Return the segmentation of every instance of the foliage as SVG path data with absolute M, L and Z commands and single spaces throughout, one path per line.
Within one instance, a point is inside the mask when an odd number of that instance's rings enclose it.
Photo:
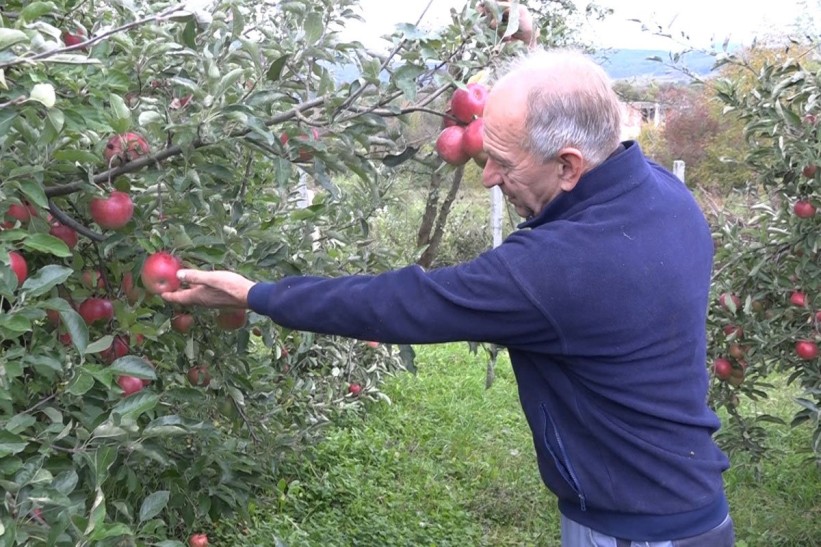
M 763 192 L 754 194 L 758 199 L 743 216 L 726 215 L 718 219 L 715 237 L 717 246 L 714 303 L 710 312 L 711 358 L 731 355 L 736 371 L 734 382 L 716 381 L 710 396 L 714 404 L 728 409 L 733 433 L 730 449 L 746 448 L 759 460 L 766 449 L 765 424 L 779 421 L 765 414 L 743 417 L 737 411 L 741 394 L 755 401 L 769 396 L 773 389 L 766 379 L 773 371 L 781 372 L 803 389 L 793 424 L 808 422 L 815 428 L 811 445 L 816 461 L 821 464 L 821 365 L 817 357 L 797 355 L 796 343 L 804 339 L 812 344 L 819 342 L 818 289 L 821 276 L 818 259 L 818 215 L 802 219 L 792 210 L 796 201 L 803 199 L 819 205 L 819 173 L 804 168 L 821 164 L 821 143 L 816 115 L 821 109 L 818 64 L 806 54 L 817 49 L 817 41 L 809 44 L 796 44 L 778 54 L 754 55 L 756 66 L 744 55 L 726 55 L 727 76 L 713 83 L 717 95 L 736 116 L 743 120 L 748 153 L 746 160 Z M 721 306 L 717 299 L 723 292 L 738 295 L 738 305 Z M 803 305 L 790 299 L 796 291 L 806 294 L 807 303 Z
M 393 54 L 370 54 L 357 42 L 343 42 L 338 31 L 358 15 L 354 0 L 301 0 L 263 5 L 239 0 L 220 0 L 198 12 L 167 2 L 58 0 L 38 2 L 8 0 L 0 10 L 0 213 L 27 204 L 36 212 L 31 219 L 6 218 L 0 237 L 0 429 L 0 481 L 6 494 L 0 509 L 0 544 L 106 545 L 179 540 L 224 514 L 244 508 L 256 489 L 276 481 L 278 461 L 288 452 L 302 449 L 335 412 L 379 395 L 380 379 L 401 366 L 393 351 L 352 341 L 285 331 L 252 314 L 246 327 L 230 332 L 217 327 L 214 313 L 196 311 L 195 328 L 185 335 L 170 328 L 173 309 L 125 280 L 138 280 L 146 255 L 165 249 L 193 268 L 231 268 L 255 280 L 305 273 L 333 275 L 385 269 L 391 257 L 369 236 L 371 217 L 389 187 L 375 162 L 407 150 L 403 119 L 459 84 L 466 76 L 511 51 L 471 5 L 466 5 L 440 33 L 424 34 L 409 24 L 392 34 Z M 135 214 L 121 230 L 103 230 L 92 222 L 90 201 L 116 189 L 131 195 Z M 79 303 L 93 296 L 113 301 L 113 319 L 87 326 L 78 314 Z M 130 131 L 148 143 L 117 155 L 108 138 Z M 20 251 L 28 264 L 29 277 L 21 285 L 9 265 L 10 250 Z M 116 381 L 127 374 L 149 384 L 126 398 Z M 81 236 L 76 247 L 53 235 L 55 219 Z M 191 386 L 187 372 L 193 365 L 208 367 L 211 383 Z M 299 207 L 306 180 L 322 194 L 308 207 Z M 344 191 L 332 179 L 341 173 L 357 177 Z M 118 360 L 106 351 L 116 343 L 128 347 Z M 365 386 L 358 399 L 347 393 L 352 381 Z M 344 80 L 341 68 L 352 66 L 357 75 Z M 427 148 L 418 157 L 433 159 Z

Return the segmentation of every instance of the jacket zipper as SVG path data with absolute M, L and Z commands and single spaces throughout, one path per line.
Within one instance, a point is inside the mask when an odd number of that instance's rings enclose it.
M 543 406 L 542 410 L 546 418 L 550 420 L 553 431 L 553 434 L 556 440 L 563 459 L 563 463 L 573 482 L 572 485 L 576 491 L 578 496 L 581 510 L 586 512 L 586 500 L 581 488 L 580 482 L 575 472 L 568 456 L 564 445 L 556 427 L 555 423 L 550 415 Z

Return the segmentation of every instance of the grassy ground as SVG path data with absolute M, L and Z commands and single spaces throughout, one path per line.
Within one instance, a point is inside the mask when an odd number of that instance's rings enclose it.
M 311 458 L 290 466 L 289 485 L 254 507 L 252 523 L 225 523 L 216 535 L 219 545 L 276 545 L 276 539 L 289 546 L 553 546 L 559 544 L 558 518 L 554 499 L 538 478 L 531 439 L 518 402 L 513 374 L 506 360 L 500 362 L 494 387 L 485 391 L 485 357 L 469 355 L 466 344 L 418 347 L 419 375 L 400 375 L 385 387 L 393 405 L 377 404 L 370 408 L 366 418 L 350 416 L 332 430 Z M 808 427 L 789 431 L 775 431 L 777 446 L 784 448 L 756 473 L 755 468 L 740 457 L 726 476 L 740 546 L 821 546 L 821 472 L 801 462 L 807 457 L 798 453 L 809 445 Z M 785 390 L 785 396 L 751 409 L 788 417 L 794 409 Z

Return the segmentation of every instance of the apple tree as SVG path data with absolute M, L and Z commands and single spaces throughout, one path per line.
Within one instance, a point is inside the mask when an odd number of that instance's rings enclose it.
M 819 254 L 821 220 L 816 212 L 821 200 L 821 83 L 818 62 L 806 53 L 817 49 L 818 41 L 807 43 L 792 42 L 787 48 L 755 47 L 748 51 L 724 55 L 721 60 L 723 76 L 711 82 L 727 113 L 742 119 L 748 152 L 746 160 L 756 177 L 745 197 L 750 202 L 740 205 L 748 214 L 726 211 L 719 219 L 715 234 L 716 252 L 715 299 L 710 313 L 711 359 L 716 381 L 711 395 L 715 404 L 728 408 L 732 424 L 723 434 L 723 442 L 732 449 L 748 449 L 759 458 L 765 451 L 765 429 L 767 422 L 779 421 L 773 417 L 739 412 L 740 395 L 754 400 L 766 397 L 773 387 L 766 382 L 771 373 L 780 372 L 803 389 L 793 424 L 809 422 L 814 429 L 812 447 L 817 462 L 821 463 L 821 362 L 818 346 L 821 341 L 821 269 Z
M 383 345 L 282 329 L 251 312 L 172 309 L 155 293 L 174 289 L 177 267 L 228 268 L 258 280 L 303 273 L 334 275 L 378 271 L 390 266 L 391 252 L 373 244 L 368 221 L 389 191 L 388 170 L 410 159 L 436 161 L 432 142 L 411 146 L 405 135 L 408 115 L 418 111 L 441 117 L 430 105 L 465 84 L 471 75 L 518 47 L 503 41 L 506 26 L 494 31 L 474 3 L 466 4 L 438 34 L 426 34 L 407 24 L 390 35 L 390 53 L 369 53 L 359 42 L 343 40 L 339 30 L 360 15 L 354 0 L 296 0 L 272 3 L 225 0 L 183 3 L 132 0 L 8 0 L 0 8 L 0 223 L 0 476 L 4 497 L 0 510 L 0 544 L 100 545 L 150 542 L 172 545 L 227 512 L 242 511 L 256 490 L 278 484 L 277 463 L 286 454 L 303 449 L 336 412 L 359 409 L 361 400 L 378 398 L 381 378 L 403 367 L 396 352 Z M 306 200 L 308 184 L 317 196 Z

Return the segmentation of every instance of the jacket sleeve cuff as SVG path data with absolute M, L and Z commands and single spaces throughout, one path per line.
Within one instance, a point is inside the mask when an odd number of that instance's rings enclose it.
M 252 286 L 247 295 L 248 307 L 253 311 L 262 315 L 269 315 L 270 308 L 269 304 L 271 295 L 275 286 L 275 283 L 257 283 Z

